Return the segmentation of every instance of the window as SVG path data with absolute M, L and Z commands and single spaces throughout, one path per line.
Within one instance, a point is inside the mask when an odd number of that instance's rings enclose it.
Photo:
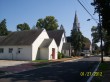
M 3 53 L 4 51 L 4 49 L 2 48 L 0 48 L 0 53 Z
M 13 49 L 14 48 L 9 48 L 9 53 L 12 53 Z
M 20 55 L 21 51 L 22 48 L 18 48 L 18 52 Z

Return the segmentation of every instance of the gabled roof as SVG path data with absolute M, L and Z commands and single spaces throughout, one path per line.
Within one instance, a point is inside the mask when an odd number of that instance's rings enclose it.
M 53 39 L 44 39 L 44 40 L 40 46 L 39 48 L 48 48 L 51 43 Z
M 31 45 L 40 34 L 43 30 L 41 29 L 39 30 L 33 30 L 19 31 L 10 33 L 8 36 L 1 41 L 0 42 L 0 46 L 7 46 L 11 45 L 9 46 L 18 45 Z
M 63 50 L 70 50 L 71 48 L 71 43 L 63 43 L 62 51 Z
M 48 34 L 50 38 L 54 38 L 58 47 L 60 44 L 61 39 L 64 32 L 64 30 L 55 30 L 51 31 L 47 31 Z
M 5 36 L 0 36 L 0 42 L 7 37 Z

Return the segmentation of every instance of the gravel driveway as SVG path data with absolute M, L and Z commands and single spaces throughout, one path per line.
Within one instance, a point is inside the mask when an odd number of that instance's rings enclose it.
M 0 60 L 0 68 L 10 66 L 21 65 L 19 64 L 29 63 L 31 61 L 20 61 L 8 60 Z

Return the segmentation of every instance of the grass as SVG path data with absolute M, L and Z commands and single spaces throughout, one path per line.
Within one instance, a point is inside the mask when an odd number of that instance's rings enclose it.
M 39 62 L 40 63 L 45 62 L 49 62 L 49 60 L 35 60 L 32 62 Z
M 109 65 L 108 67 L 108 63 L 104 62 L 105 63 L 101 63 L 99 67 L 100 72 L 101 71 L 104 71 L 108 69 Z
M 110 69 L 110 62 L 104 62 L 100 64 L 98 70 L 96 71 L 104 73 L 102 75 L 104 76 L 100 77 L 94 77 L 92 80 L 92 82 L 104 82 L 104 79 L 106 79 L 105 76 L 106 78 L 105 74 L 106 76 L 106 71 L 109 71 Z

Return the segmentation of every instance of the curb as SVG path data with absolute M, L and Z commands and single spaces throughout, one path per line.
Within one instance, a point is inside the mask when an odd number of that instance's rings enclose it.
M 90 76 L 88 80 L 87 81 L 87 82 L 91 82 L 91 80 L 92 80 L 94 76 L 92 76 L 94 75 Z M 96 72 L 101 62 L 101 60 L 99 63 L 93 72 Z
M 11 71 L 11 73 L 7 73 L 3 75 L 0 76 L 1 77 L 13 74 L 18 73 L 29 71 L 41 68 L 53 65 L 55 65 L 67 62 L 72 61 L 78 60 L 83 58 L 84 57 L 80 58 L 69 60 L 64 61 L 60 62 L 47 65 L 35 68 L 27 70 L 25 70 L 18 72 L 17 71 L 12 73 Z

